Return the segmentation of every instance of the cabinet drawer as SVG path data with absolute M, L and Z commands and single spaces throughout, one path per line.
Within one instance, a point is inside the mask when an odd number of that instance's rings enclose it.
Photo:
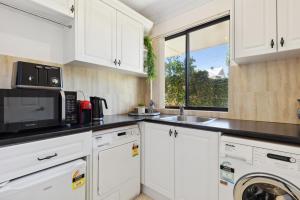
M 11 146 L 0 148 L 0 159 L 1 163 L 0 168 L 0 183 L 6 181 L 47 168 L 66 162 L 89 155 L 91 152 L 92 143 L 91 142 L 92 136 L 91 132 L 86 132 L 84 133 L 50 139 Z

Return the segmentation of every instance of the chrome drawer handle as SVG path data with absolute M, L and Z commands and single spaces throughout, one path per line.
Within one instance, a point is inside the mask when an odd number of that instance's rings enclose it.
M 98 148 L 105 146 L 107 146 L 111 144 L 109 143 L 105 143 L 103 144 L 97 145 Z
M 57 157 L 58 155 L 56 152 L 55 154 L 41 158 L 38 157 L 37 160 L 40 161 L 46 160 L 50 159 L 54 157 Z

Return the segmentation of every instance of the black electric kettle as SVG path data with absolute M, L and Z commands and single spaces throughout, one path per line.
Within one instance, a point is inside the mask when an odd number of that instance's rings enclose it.
M 107 108 L 108 110 L 106 99 L 98 97 L 90 97 L 90 101 L 92 106 L 92 120 L 94 121 L 98 121 L 103 120 L 104 115 L 103 113 L 103 109 L 102 102 L 104 102 L 106 110 Z

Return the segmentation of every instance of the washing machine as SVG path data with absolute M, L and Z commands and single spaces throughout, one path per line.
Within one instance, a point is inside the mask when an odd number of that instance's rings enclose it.
M 221 137 L 220 148 L 220 158 L 219 162 L 220 166 L 219 171 L 219 200 L 300 200 L 300 146 L 296 146 L 267 142 L 254 140 L 250 139 L 238 138 L 225 135 Z

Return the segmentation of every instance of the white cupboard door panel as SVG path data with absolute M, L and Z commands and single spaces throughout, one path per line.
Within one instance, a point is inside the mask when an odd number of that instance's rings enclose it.
M 115 66 L 113 63 L 116 58 L 116 15 L 117 11 L 113 8 L 107 5 L 99 0 L 90 0 L 86 2 L 85 14 L 84 39 L 84 50 L 83 54 L 87 61 L 96 64 L 114 67 Z
M 150 188 L 163 195 L 170 199 L 173 199 L 174 193 L 174 137 L 169 136 L 169 132 L 172 128 L 171 126 L 167 126 L 163 125 L 146 123 L 145 131 L 145 185 Z
M 288 50 L 299 49 L 300 47 L 300 28 L 299 24 L 300 18 L 300 1 L 298 0 L 278 0 L 278 46 L 279 51 L 284 51 Z
M 276 32 L 277 27 L 276 22 L 276 0 L 235 0 L 235 57 L 240 58 L 264 54 L 272 53 L 277 51 L 277 47 L 276 45 L 277 41 Z M 272 40 L 274 44 L 272 49 Z
M 84 133 L 78 134 L 68 136 L 60 137 L 44 140 L 9 146 L 0 148 L 0 158 L 1 162 L 0 167 L 0 183 L 9 180 L 13 179 L 60 164 L 66 162 L 79 158 L 84 157 L 91 154 L 92 136 L 92 132 L 88 132 Z
M 118 67 L 122 69 L 131 71 L 136 72 L 143 72 L 143 25 L 138 22 L 118 11 L 117 16 L 117 47 Z
M 178 135 L 175 140 L 175 200 L 194 200 L 198 199 L 213 200 L 218 199 L 218 143 L 219 133 L 210 132 L 199 130 L 180 128 L 175 128 L 178 133 Z

